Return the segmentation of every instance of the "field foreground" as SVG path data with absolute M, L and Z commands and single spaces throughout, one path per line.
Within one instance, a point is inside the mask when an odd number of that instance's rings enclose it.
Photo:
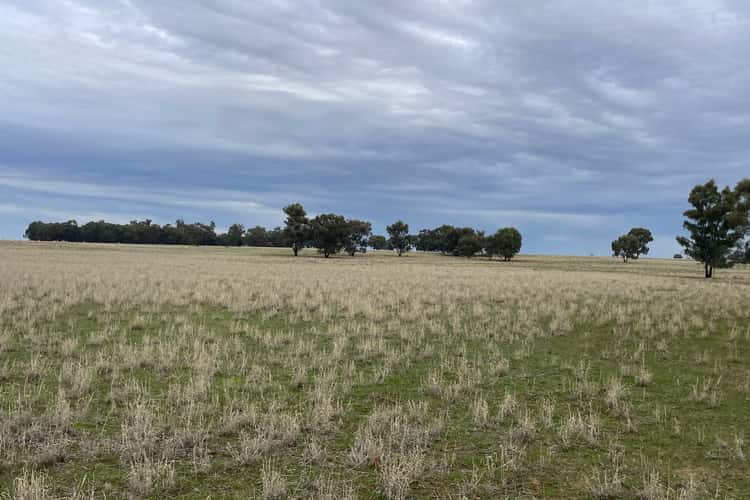
M 284 250 L 4 243 L 0 252 L 0 498 L 181 497 L 207 498 L 633 498 L 656 499 L 750 498 L 750 376 L 750 269 L 717 270 L 715 280 L 701 279 L 702 267 L 692 262 L 649 260 L 627 264 L 608 258 L 519 257 L 513 263 L 418 254 L 398 258 L 388 253 L 325 259 L 308 250 L 297 260 Z

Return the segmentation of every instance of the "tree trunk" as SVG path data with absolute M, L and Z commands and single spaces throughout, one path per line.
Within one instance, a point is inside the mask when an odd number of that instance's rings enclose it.
M 705 278 L 712 278 L 713 266 L 708 263 L 705 263 L 704 267 L 705 271 Z
M 295 245 L 293 247 L 293 253 L 296 258 L 298 256 L 298 252 L 299 248 Z

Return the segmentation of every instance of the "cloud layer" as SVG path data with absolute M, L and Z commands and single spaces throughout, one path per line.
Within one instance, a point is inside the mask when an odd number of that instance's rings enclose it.
M 729 185 L 749 174 L 750 70 L 745 58 L 750 46 L 750 6 L 740 0 L 507 2 L 458 0 L 354 2 L 341 0 L 293 1 L 178 1 L 10 0 L 0 6 L 0 237 L 19 238 L 28 220 L 72 217 L 123 220 L 145 216 L 163 222 L 178 218 L 271 225 L 281 223 L 280 206 L 297 200 L 314 212 L 334 211 L 373 221 L 379 230 L 396 218 L 404 218 L 415 229 L 447 222 L 492 230 L 507 225 L 519 226 L 526 238 L 526 252 L 607 254 L 610 239 L 636 224 L 653 228 L 660 255 L 671 255 L 690 187 L 711 177 Z

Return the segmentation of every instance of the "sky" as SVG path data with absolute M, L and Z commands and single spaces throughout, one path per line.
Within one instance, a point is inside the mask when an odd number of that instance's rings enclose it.
M 282 206 L 301 202 L 311 214 L 332 212 L 371 221 L 379 234 L 395 219 L 404 219 L 413 231 L 446 223 L 488 230 L 514 225 L 524 234 L 524 253 L 607 255 L 613 239 L 635 225 L 650 228 L 655 236 L 651 255 L 665 257 L 675 252 L 690 188 L 711 178 L 729 186 L 750 173 L 750 4 L 744 0 L 524 0 L 382 0 L 378 1 L 326 0 L 247 1 L 243 0 L 2 0 L 0 16 L 0 239 L 20 239 L 30 220 L 94 220 L 215 221 L 220 229 L 238 221 L 246 226 L 283 224 Z

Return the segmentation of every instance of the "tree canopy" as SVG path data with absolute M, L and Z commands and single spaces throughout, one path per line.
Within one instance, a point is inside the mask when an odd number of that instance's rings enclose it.
M 283 212 L 286 214 L 284 236 L 291 247 L 293 251 L 294 256 L 298 256 L 298 251 L 306 246 L 310 237 L 310 227 L 306 212 L 302 205 L 298 203 L 294 203 L 283 208 Z
M 480 232 L 473 232 L 462 235 L 458 240 L 452 253 L 456 256 L 468 257 L 472 257 L 479 253 L 483 250 L 485 244 L 484 239 L 484 234 Z
M 388 244 L 387 240 L 384 236 L 380 235 L 371 235 L 368 239 L 368 245 L 375 250 L 384 250 L 388 248 Z
M 397 251 L 398 256 L 400 256 L 405 252 L 409 250 L 411 246 L 411 239 L 409 236 L 409 225 L 400 220 L 399 220 L 386 227 L 387 232 L 389 236 L 388 242 L 391 248 Z
M 520 250 L 522 246 L 522 235 L 515 227 L 508 227 L 500 229 L 493 235 L 487 238 L 486 251 L 490 259 L 495 255 L 501 256 L 506 261 L 510 261 Z
M 720 191 L 713 179 L 704 184 L 695 186 L 687 199 L 693 207 L 684 212 L 685 220 L 682 226 L 688 231 L 689 236 L 678 236 L 677 241 L 684 249 L 685 254 L 704 264 L 704 271 L 706 279 L 712 277 L 714 267 L 723 267 L 733 264 L 728 258 L 730 252 L 745 236 L 748 225 L 748 193 L 750 189 L 750 180 L 744 178 L 733 190 L 727 186 Z
M 259 225 L 245 231 L 243 224 L 232 224 L 226 233 L 217 234 L 215 224 L 211 222 L 207 224 L 198 222 L 190 224 L 181 219 L 172 224 L 158 225 L 147 219 L 143 221 L 132 221 L 127 224 L 117 224 L 104 221 L 93 221 L 80 226 L 75 220 L 59 223 L 48 223 L 37 221 L 30 223 L 25 232 L 26 239 L 37 241 L 57 241 L 103 243 L 184 245 L 265 246 L 281 247 L 285 245 L 282 231 L 279 227 L 269 230 Z
M 628 233 L 622 235 L 612 242 L 611 246 L 614 257 L 621 257 L 626 263 L 628 259 L 636 260 L 642 255 L 648 255 L 649 249 L 648 244 L 654 240 L 650 230 L 639 227 L 631 229 Z
M 224 244 L 227 246 L 242 246 L 245 233 L 244 225 L 240 224 L 234 224 L 229 227 L 224 239 Z
M 358 220 L 348 220 L 349 232 L 345 246 L 345 250 L 350 256 L 354 256 L 358 252 L 365 253 L 369 243 L 369 239 L 372 233 L 372 226 L 370 222 Z
M 335 214 L 321 214 L 310 220 L 310 237 L 311 245 L 316 248 L 327 258 L 341 251 L 346 245 L 349 240 L 350 234 L 350 226 L 347 221 L 343 216 Z

